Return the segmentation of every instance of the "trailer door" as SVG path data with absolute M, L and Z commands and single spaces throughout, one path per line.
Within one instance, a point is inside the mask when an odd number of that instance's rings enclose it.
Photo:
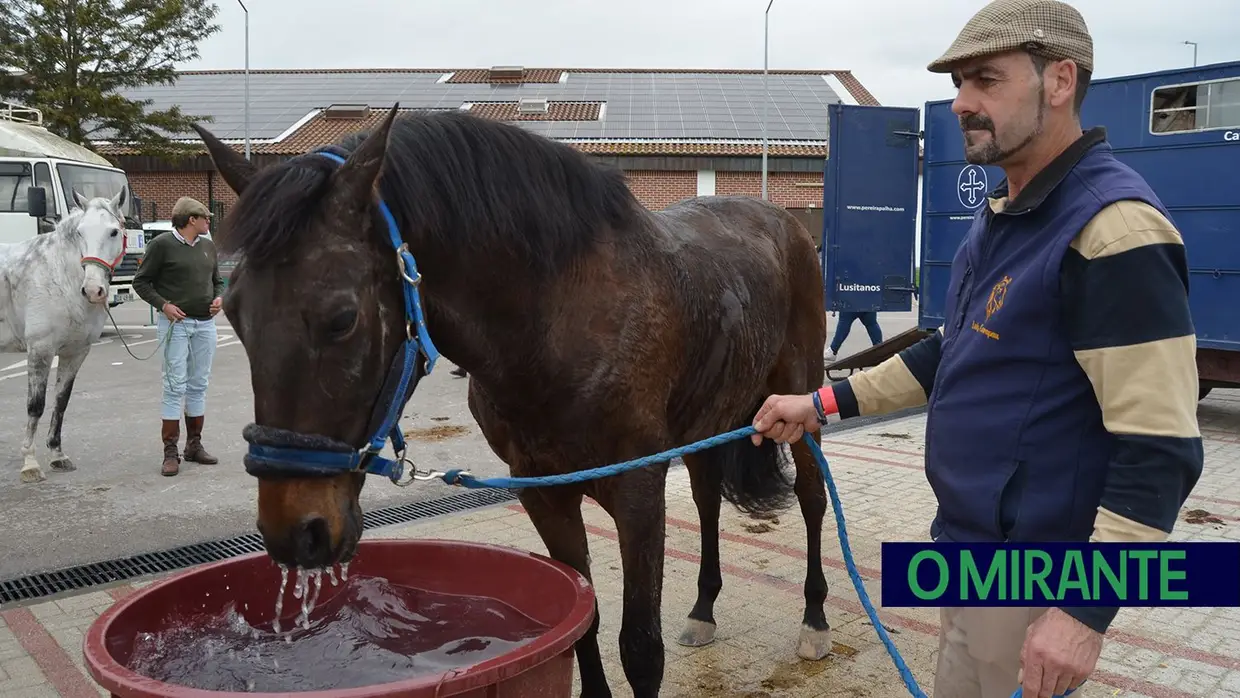
M 823 280 L 826 306 L 829 311 L 910 311 L 914 289 L 911 278 L 914 264 L 918 186 L 919 110 L 915 108 L 864 106 L 835 104 L 829 106 L 829 149 L 824 174 Z

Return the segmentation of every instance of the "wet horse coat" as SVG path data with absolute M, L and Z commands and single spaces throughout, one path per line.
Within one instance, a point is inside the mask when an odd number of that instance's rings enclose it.
M 491 447 L 517 477 L 570 472 L 635 458 L 744 426 L 772 392 L 808 392 L 822 384 L 825 323 L 818 259 L 812 238 L 791 214 L 772 204 L 746 197 L 703 197 L 650 213 L 635 200 L 621 172 L 601 165 L 574 149 L 516 127 L 455 112 L 401 117 L 393 110 L 373 133 L 352 135 L 333 148 L 345 164 L 313 153 L 258 171 L 206 131 L 199 129 L 223 178 L 239 195 L 218 242 L 239 259 L 225 302 L 226 313 L 251 359 L 256 433 L 283 431 L 359 448 L 393 356 L 406 331 L 395 260 L 375 204 L 381 195 L 423 273 L 420 286 L 429 330 L 439 351 L 470 374 L 468 404 Z M 582 496 L 597 500 L 616 521 L 623 563 L 624 608 L 619 641 L 625 673 L 636 696 L 656 696 L 662 681 L 664 656 L 661 624 L 666 466 L 646 468 L 579 485 L 522 490 L 519 497 L 552 556 L 590 575 Z M 698 597 L 679 640 L 696 645 L 714 640 L 714 601 L 721 589 L 718 528 L 721 498 L 758 515 L 782 510 L 795 491 L 810 535 L 799 655 L 817 660 L 830 650 L 820 545 L 826 495 L 821 475 L 805 443 L 794 444 L 795 485 L 787 479 L 775 443 L 754 446 L 746 438 L 685 458 L 701 519 L 703 552 Z M 364 474 L 259 477 L 259 526 L 269 553 L 281 563 L 317 568 L 351 557 L 361 531 L 358 498 Z M 577 646 L 584 696 L 610 696 L 597 648 L 597 620 Z
M 74 191 L 75 208 L 50 232 L 18 243 L 0 244 L 0 352 L 26 352 L 28 377 L 27 426 L 21 450 L 23 455 L 22 482 L 41 482 L 45 477 L 34 451 L 34 435 L 45 410 L 47 386 L 54 358 L 58 360 L 55 399 L 46 442 L 51 455 L 50 464 L 53 470 L 72 471 L 76 467 L 62 451 L 61 436 L 63 421 L 77 373 L 104 328 L 110 275 L 124 251 L 124 217 L 122 211 L 126 194 L 124 190 L 112 199 L 95 198 L 88 201 Z

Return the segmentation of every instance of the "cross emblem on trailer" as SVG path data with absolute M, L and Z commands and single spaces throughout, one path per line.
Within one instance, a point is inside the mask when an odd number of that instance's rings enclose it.
M 984 169 L 975 165 L 967 165 L 960 173 L 958 180 L 958 197 L 962 205 L 968 208 L 976 208 L 982 201 L 982 193 L 988 189 L 987 177 Z

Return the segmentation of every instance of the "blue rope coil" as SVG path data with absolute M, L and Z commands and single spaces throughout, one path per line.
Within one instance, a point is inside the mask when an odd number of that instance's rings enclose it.
M 449 485 L 457 485 L 472 489 L 494 488 L 517 489 L 582 483 L 665 462 L 756 434 L 756 428 L 748 426 L 656 454 L 597 468 L 569 473 L 535 477 L 520 477 L 477 478 L 459 469 L 450 470 L 442 474 L 441 479 Z M 837 527 L 837 533 L 848 574 L 859 599 L 909 692 L 915 698 L 927 698 L 878 617 L 853 558 L 839 495 L 829 468 L 828 461 L 811 433 L 806 433 L 803 438 L 814 455 L 824 479 L 831 500 Z M 1018 688 L 1011 698 L 1021 698 L 1022 690 Z M 1075 692 L 1071 689 L 1058 698 L 1063 698 Z

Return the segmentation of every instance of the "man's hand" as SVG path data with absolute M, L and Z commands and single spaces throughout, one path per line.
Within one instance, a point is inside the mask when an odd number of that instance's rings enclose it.
M 167 318 L 172 322 L 176 322 L 186 317 L 185 313 L 177 306 L 168 301 L 162 306 L 162 311 Z
M 1050 698 L 1064 695 L 1068 690 L 1078 688 L 1095 669 L 1102 648 L 1103 636 L 1057 608 L 1051 608 L 1029 627 L 1021 655 L 1022 666 L 1020 679 L 1024 698 Z
M 212 302 L 209 310 L 211 318 L 216 315 L 221 311 L 222 307 L 222 300 L 220 297 L 216 297 Z
M 753 425 L 758 433 L 750 437 L 755 445 L 760 445 L 764 436 L 780 443 L 792 442 L 801 439 L 805 432 L 817 430 L 820 425 L 811 393 L 802 395 L 771 395 L 756 414 Z

